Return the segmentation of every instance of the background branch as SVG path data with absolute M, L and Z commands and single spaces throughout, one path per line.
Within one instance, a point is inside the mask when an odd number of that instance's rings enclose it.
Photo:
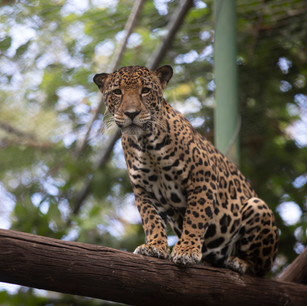
M 307 248 L 305 248 L 303 252 L 296 258 L 282 274 L 279 278 L 279 280 L 284 281 L 299 283 L 307 284 Z
M 0 121 L 0 129 L 1 129 L 20 138 L 26 138 L 31 140 L 35 140 L 37 139 L 35 135 L 31 133 L 22 131 L 20 130 L 8 123 L 3 121 Z

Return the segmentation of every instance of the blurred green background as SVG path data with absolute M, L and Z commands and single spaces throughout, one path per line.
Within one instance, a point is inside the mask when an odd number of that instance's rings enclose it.
M 145 240 L 127 174 L 120 141 L 116 142 L 108 162 L 96 169 L 95 163 L 107 146 L 111 132 L 102 133 L 104 107 L 100 111 L 91 129 L 87 145 L 79 154 L 75 154 L 77 145 L 83 138 L 101 97 L 91 78 L 95 73 L 108 71 L 125 33 L 124 28 L 134 2 L 129 0 L 67 0 L 17 1 L 1 0 L 0 5 L 0 227 L 67 240 L 75 240 L 131 251 Z M 307 130 L 307 5 L 305 0 L 272 1 L 258 0 L 237 0 L 237 9 L 239 93 L 240 113 L 242 123 L 240 132 L 241 170 L 252 183 L 260 197 L 264 199 L 275 213 L 280 233 L 280 249 L 272 274 L 276 277 L 304 248 L 307 241 Z M 213 141 L 213 114 L 215 106 L 213 64 L 213 46 L 214 32 L 212 1 L 196 0 L 193 8 L 189 11 L 161 65 L 170 63 L 174 69 L 174 75 L 165 92 L 166 99 L 187 117 L 198 131 Z M 167 31 L 167 25 L 179 1 L 159 0 L 146 1 L 119 65 L 146 65 Z M 96 300 L 65 295 L 17 286 L 7 286 L 2 283 L 0 287 L 0 305 L 101 305 L 109 303 Z M 76 197 L 88 181 L 90 188 L 76 213 Z M 176 239 L 170 231 L 170 246 Z

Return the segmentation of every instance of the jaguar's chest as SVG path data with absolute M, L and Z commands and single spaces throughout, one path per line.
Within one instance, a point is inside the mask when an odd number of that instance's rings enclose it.
M 143 190 L 143 192 L 149 194 L 156 199 L 158 205 L 166 209 L 173 208 L 186 207 L 186 193 L 184 183 L 188 174 L 187 166 L 178 158 L 176 158 L 165 152 L 161 151 L 157 156 L 150 153 L 152 152 L 143 152 L 130 157 L 133 159 L 127 161 L 129 176 L 132 184 L 139 187 L 138 190 Z

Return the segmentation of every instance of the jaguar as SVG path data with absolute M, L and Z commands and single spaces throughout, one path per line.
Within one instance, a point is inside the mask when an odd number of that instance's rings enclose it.
M 206 138 L 196 131 L 187 119 L 164 99 L 163 91 L 174 73 L 171 66 L 165 65 L 155 70 L 140 66 L 131 66 L 123 67 L 111 73 L 100 73 L 95 75 L 93 80 L 103 95 L 106 107 L 112 118 L 122 132 L 122 145 L 137 208 L 140 214 L 145 235 L 146 242 L 135 249 L 135 254 L 167 259 L 180 266 L 187 266 L 200 263 L 229 268 L 242 274 L 246 273 L 254 275 L 263 276 L 271 269 L 277 252 L 278 232 L 273 213 L 265 202 L 259 198 L 249 182 L 232 162 L 214 147 Z M 167 237 L 168 224 L 178 238 L 170 253 Z

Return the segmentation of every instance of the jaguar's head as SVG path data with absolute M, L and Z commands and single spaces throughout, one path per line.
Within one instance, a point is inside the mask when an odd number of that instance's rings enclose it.
M 163 100 L 163 90 L 172 76 L 173 71 L 171 66 L 165 65 L 154 71 L 142 66 L 131 66 L 123 67 L 116 71 L 110 74 L 104 73 L 96 74 L 93 79 L 103 95 L 107 109 L 113 117 L 115 122 L 122 131 L 123 134 L 139 136 L 150 130 L 159 124 L 159 119 L 161 116 L 161 111 Z

